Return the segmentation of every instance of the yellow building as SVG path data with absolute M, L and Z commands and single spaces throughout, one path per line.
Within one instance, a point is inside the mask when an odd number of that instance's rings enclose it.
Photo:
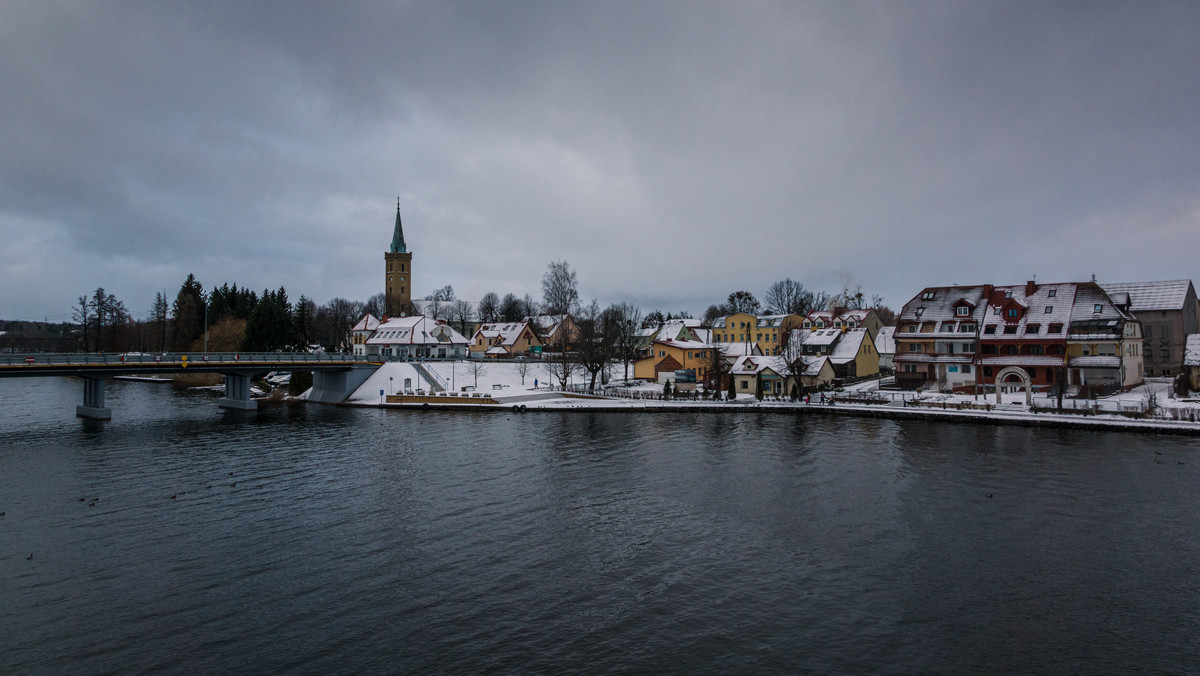
M 650 355 L 634 363 L 634 378 L 664 382 L 674 380 L 676 370 L 695 370 L 696 382 L 703 382 L 707 374 L 708 363 L 713 346 L 697 341 L 653 341 Z
M 510 358 L 529 353 L 533 347 L 539 347 L 543 345 L 527 322 L 481 323 L 470 341 L 471 357 Z
M 781 352 L 784 336 L 803 321 L 802 317 L 793 314 L 756 316 L 745 313 L 736 313 L 715 319 L 712 329 L 712 341 L 722 343 L 752 343 L 758 346 L 764 355 L 777 355 Z

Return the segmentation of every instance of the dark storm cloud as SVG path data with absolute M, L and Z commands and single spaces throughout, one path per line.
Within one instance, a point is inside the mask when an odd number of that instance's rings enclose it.
M 1200 227 L 1196 34 L 1200 8 L 1191 4 L 895 3 L 4 3 L 0 9 L 0 234 L 10 244 L 0 256 L 0 317 L 64 313 L 75 295 L 105 285 L 138 311 L 161 289 L 172 293 L 189 271 L 209 285 L 229 280 L 257 287 L 286 285 L 293 296 L 366 298 L 381 289 L 381 251 L 390 240 L 392 198 L 400 195 L 410 244 L 417 253 L 417 292 L 448 284 L 470 299 L 487 291 L 535 293 L 546 262 L 565 258 L 578 268 L 584 295 L 698 311 L 739 287 L 758 292 L 785 275 L 831 290 L 850 280 L 898 305 L 925 284 L 1043 279 L 1192 277 Z

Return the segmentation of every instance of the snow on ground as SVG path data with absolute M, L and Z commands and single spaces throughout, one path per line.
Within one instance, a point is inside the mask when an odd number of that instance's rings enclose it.
M 753 395 L 740 394 L 735 401 L 675 400 L 567 397 L 546 387 L 550 377 L 544 364 L 529 361 L 523 383 L 518 362 L 485 362 L 476 374 L 473 362 L 424 362 L 444 382 L 446 388 L 461 392 L 465 386 L 488 395 L 507 405 L 520 403 L 530 408 L 553 409 L 603 408 L 610 410 L 781 408 L 806 408 L 819 406 L 818 395 L 813 395 L 809 404 L 786 401 L 757 401 Z M 838 402 L 837 408 L 849 410 L 879 410 L 883 408 L 900 408 L 916 413 L 955 418 L 978 417 L 1014 420 L 1047 420 L 1046 410 L 1056 406 L 1057 400 L 1044 394 L 1034 394 L 1034 403 L 1043 413 L 1035 413 L 1026 405 L 1024 390 L 1002 393 L 1002 404 L 995 407 L 995 396 L 903 392 L 878 389 L 879 380 L 856 384 L 840 394 L 876 395 L 892 400 L 887 405 Z M 1175 399 L 1170 396 L 1171 379 L 1152 379 L 1132 390 L 1095 401 L 1064 399 L 1064 407 L 1083 409 L 1098 405 L 1100 415 L 1054 416 L 1058 419 L 1078 420 L 1097 425 L 1181 427 L 1200 430 L 1200 423 L 1171 420 L 1134 420 L 1117 413 L 1144 410 L 1153 394 L 1160 408 L 1191 409 L 1200 414 L 1200 402 Z M 430 390 L 426 380 L 412 363 L 389 362 L 383 364 L 346 402 L 364 405 L 379 405 L 381 389 L 386 393 L 403 392 L 405 379 L 411 379 L 412 389 Z M 661 384 L 643 382 L 620 389 L 647 397 L 662 393 Z M 957 411 L 949 408 L 960 402 L 994 405 L 992 410 Z M 948 408 L 910 407 L 914 396 L 924 403 L 946 403 Z M 572 376 L 571 383 L 586 383 L 586 378 Z

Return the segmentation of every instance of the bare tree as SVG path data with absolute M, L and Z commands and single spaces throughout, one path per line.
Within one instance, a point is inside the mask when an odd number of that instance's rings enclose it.
M 527 361 L 522 358 L 518 358 L 521 359 L 515 363 L 517 373 L 520 375 L 522 385 L 525 385 L 525 379 L 531 367 L 531 362 Z
M 702 318 L 702 323 L 706 326 L 711 327 L 713 323 L 717 318 L 732 314 L 732 311 L 728 305 L 723 304 L 708 305 Z
M 467 361 L 467 365 L 468 373 L 473 376 L 474 383 L 474 387 L 478 389 L 478 378 L 483 375 L 486 375 L 488 369 L 485 361 L 481 359 L 477 360 L 473 359 Z
M 157 344 L 157 351 L 162 352 L 166 350 L 166 331 L 169 306 L 164 292 L 157 292 L 155 298 L 151 311 L 152 321 L 154 325 L 155 339 L 154 344 Z
M 424 312 L 433 319 L 444 319 L 449 309 L 449 305 L 456 299 L 452 286 L 448 285 L 436 290 L 428 295 L 425 300 L 428 301 L 424 307 Z
M 381 292 L 370 297 L 366 302 L 363 307 L 364 314 L 369 313 L 378 318 L 382 318 L 386 311 L 386 295 Z
M 624 379 L 628 380 L 630 362 L 635 359 L 638 340 L 638 331 L 641 324 L 641 311 L 629 303 L 621 303 L 610 306 L 606 311 L 614 329 L 614 341 L 613 345 L 614 357 L 621 360 L 624 365 Z
M 512 293 L 507 293 L 500 302 L 499 309 L 500 321 L 507 322 L 518 322 L 525 318 L 524 310 L 524 306 L 520 298 Z
M 814 309 L 815 294 L 800 283 L 787 278 L 774 283 L 768 288 L 765 298 L 768 312 L 772 314 L 795 314 L 804 316 Z
M 82 339 L 84 352 L 90 352 L 90 325 L 92 322 L 92 314 L 87 296 L 80 296 L 77 300 L 78 305 L 73 308 L 73 318 L 80 326 L 81 330 L 80 335 Z
M 538 316 L 539 312 L 539 307 L 537 303 L 530 294 L 526 294 L 521 300 L 522 316 L 530 318 Z
M 743 313 L 753 315 L 757 315 L 761 309 L 761 305 L 751 292 L 740 290 L 730 294 L 727 300 L 727 304 L 732 313 Z
M 450 306 L 449 313 L 451 320 L 456 326 L 459 332 L 466 336 L 468 330 L 468 326 L 474 319 L 474 306 L 468 301 L 457 299 L 452 302 Z
M 565 388 L 574 366 L 570 361 L 563 356 L 555 355 L 547 355 L 542 362 L 544 368 L 549 376 L 549 382 L 553 385 L 556 380 L 561 387 Z
M 611 362 L 619 319 L 612 312 L 606 311 L 602 312 L 597 301 L 594 299 L 577 313 L 576 322 L 579 334 L 576 347 L 578 362 L 583 370 L 590 375 L 589 391 L 594 391 L 597 377 Z
M 493 292 L 487 292 L 479 302 L 477 311 L 478 317 L 481 322 L 494 322 L 499 321 L 501 301 L 498 295 Z
M 577 304 L 579 299 L 577 277 L 576 273 L 570 267 L 566 260 L 549 263 L 542 279 L 543 301 L 543 308 L 546 314 L 557 316 L 564 316 L 570 314 Z

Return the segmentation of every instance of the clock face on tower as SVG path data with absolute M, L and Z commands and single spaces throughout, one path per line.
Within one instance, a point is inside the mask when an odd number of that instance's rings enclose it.
M 400 276 L 400 280 L 401 282 L 405 281 L 405 276 L 401 275 L 403 276 Z

